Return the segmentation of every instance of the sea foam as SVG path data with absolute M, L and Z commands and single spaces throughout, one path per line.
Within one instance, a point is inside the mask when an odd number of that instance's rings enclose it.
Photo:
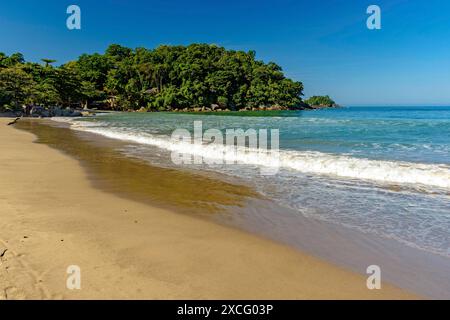
M 263 153 L 259 150 L 244 148 L 239 149 L 235 152 L 230 152 L 230 147 L 214 144 L 209 144 L 196 145 L 186 142 L 173 141 L 169 136 L 153 135 L 128 128 L 122 128 L 105 126 L 100 122 L 78 121 L 68 118 L 53 118 L 58 121 L 71 123 L 71 128 L 101 135 L 109 138 L 141 144 L 155 146 L 169 151 L 200 156 L 206 159 L 222 159 L 226 162 L 235 161 L 241 164 L 270 167 L 276 166 L 280 168 L 313 174 L 326 175 L 349 179 L 369 180 L 389 184 L 408 184 L 429 186 L 450 189 L 450 166 L 443 164 L 429 164 L 399 161 L 393 161 L 377 160 L 319 152 L 286 150 L 281 150 L 277 153 Z

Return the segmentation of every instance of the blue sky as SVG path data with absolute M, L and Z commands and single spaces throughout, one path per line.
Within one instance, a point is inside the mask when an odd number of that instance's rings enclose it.
M 207 0 L 149 0 L 145 1 L 127 0 L 91 1 L 75 0 L 29 1 L 1 1 L 0 6 L 0 51 L 10 54 L 17 51 L 22 52 L 27 60 L 36 61 L 44 57 L 56 59 L 60 63 L 73 59 L 83 53 L 103 52 L 110 43 L 117 43 L 131 47 L 144 46 L 150 48 L 163 44 L 213 43 L 232 49 L 255 50 L 259 59 L 276 62 L 281 65 L 287 76 L 303 82 L 305 86 L 305 96 L 320 94 L 329 94 L 339 103 L 346 105 L 450 105 L 450 1 L 434 0 L 309 0 L 229 0 L 225 1 Z M 66 27 L 66 8 L 72 4 L 80 5 L 82 13 L 82 29 L 70 31 Z M 368 30 L 366 26 L 366 8 L 372 4 L 378 4 L 382 11 L 382 30 Z

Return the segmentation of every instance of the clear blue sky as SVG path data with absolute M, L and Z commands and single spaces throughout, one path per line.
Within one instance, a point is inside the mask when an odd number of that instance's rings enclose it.
M 303 82 L 305 86 L 305 95 L 328 94 L 343 105 L 450 105 L 450 1 L 446 0 L 312 0 L 308 1 L 298 0 L 149 0 L 145 1 L 127 0 L 80 0 L 18 1 L 0 1 L 0 51 L 10 54 L 17 51 L 22 52 L 27 60 L 36 61 L 44 57 L 56 59 L 61 63 L 74 59 L 82 53 L 102 52 L 111 42 L 133 47 L 144 46 L 150 48 L 163 44 L 215 43 L 231 49 L 256 50 L 258 59 L 276 62 L 282 66 L 287 76 Z M 80 5 L 82 12 L 82 30 L 69 31 L 66 27 L 66 9 L 71 4 Z M 368 30 L 366 26 L 366 9 L 371 4 L 378 4 L 382 10 L 382 30 Z

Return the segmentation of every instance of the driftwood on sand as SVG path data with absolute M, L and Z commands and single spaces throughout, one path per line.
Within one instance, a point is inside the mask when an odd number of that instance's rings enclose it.
M 8 125 L 12 125 L 16 123 L 17 123 L 18 120 L 20 120 L 20 118 L 17 118 L 13 121 L 8 123 L 7 125 L 10 126 Z

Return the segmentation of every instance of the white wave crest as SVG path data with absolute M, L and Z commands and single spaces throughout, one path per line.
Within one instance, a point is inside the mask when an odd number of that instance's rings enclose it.
M 422 185 L 450 189 L 450 166 L 443 164 L 429 164 L 395 161 L 384 161 L 318 152 L 282 150 L 278 153 L 263 153 L 257 150 L 242 149 L 237 152 L 228 152 L 230 147 L 213 144 L 196 145 L 186 142 L 174 142 L 170 137 L 153 135 L 120 128 L 112 128 L 104 127 L 98 122 L 94 124 L 83 121 L 73 121 L 59 118 L 59 121 L 70 122 L 74 130 L 80 130 L 98 134 L 110 138 L 142 144 L 155 146 L 169 151 L 195 155 L 210 159 L 223 159 L 225 164 L 234 161 L 251 165 L 282 168 L 299 171 L 299 172 L 331 176 L 352 179 L 368 180 L 391 184 L 405 184 Z

